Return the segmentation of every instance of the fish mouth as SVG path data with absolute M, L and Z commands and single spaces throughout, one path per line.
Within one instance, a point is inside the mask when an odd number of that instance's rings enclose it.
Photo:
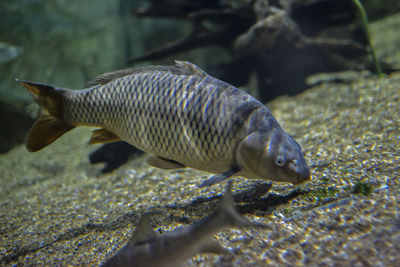
M 300 179 L 298 179 L 297 183 L 294 184 L 297 185 L 301 185 L 307 183 L 307 181 L 312 180 L 310 179 L 312 178 L 310 174 L 308 177 Z
M 311 177 L 311 173 L 308 167 L 307 169 L 306 169 L 297 175 L 299 176 L 296 177 L 296 181 L 292 184 L 296 185 L 300 185 L 305 183 L 313 177 Z

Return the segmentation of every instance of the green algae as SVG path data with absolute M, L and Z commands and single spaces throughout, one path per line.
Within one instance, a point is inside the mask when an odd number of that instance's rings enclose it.
M 317 202 L 318 202 L 327 198 L 330 198 L 335 197 L 336 193 L 340 191 L 335 187 L 331 186 L 332 187 L 327 187 L 319 186 L 321 187 L 317 187 L 311 190 L 308 190 L 304 192 L 305 197 L 306 197 L 310 200 L 314 200 Z
M 320 202 L 324 202 L 325 199 L 331 200 L 332 198 L 336 198 L 340 199 L 348 195 L 347 193 L 357 194 L 361 194 L 366 196 L 372 193 L 374 186 L 369 183 L 361 181 L 357 181 L 351 186 L 347 186 L 342 189 L 338 188 L 335 186 L 330 186 L 327 178 L 322 178 L 319 182 L 318 186 L 317 186 L 312 189 L 302 189 L 302 195 L 311 201 Z M 342 196 L 337 195 L 340 193 Z
M 361 194 L 365 196 L 366 196 L 372 193 L 373 187 L 373 186 L 365 182 L 359 181 L 357 181 L 353 186 L 351 190 L 352 193 L 357 194 Z

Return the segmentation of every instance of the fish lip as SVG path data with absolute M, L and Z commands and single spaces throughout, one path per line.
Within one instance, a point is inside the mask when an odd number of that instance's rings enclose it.
M 297 178 L 296 185 L 298 184 L 302 184 L 311 179 L 311 175 L 310 170 L 308 167 L 307 169 L 303 170 L 299 175 Z
M 294 181 L 291 182 L 292 184 L 297 185 L 302 184 L 311 179 L 311 172 L 309 167 L 307 166 L 309 165 L 302 164 L 304 165 L 295 164 L 291 162 L 291 166 L 288 168 L 291 168 L 294 173 L 293 178 Z
M 310 175 L 306 177 L 299 178 L 295 184 L 295 185 L 299 185 L 307 183 L 307 181 L 311 180 L 312 176 L 311 178 L 311 175 Z
M 298 169 L 296 172 L 295 181 L 291 183 L 293 184 L 296 185 L 304 184 L 304 183 L 312 178 L 311 176 L 311 172 L 308 166 L 304 167 L 306 168 Z

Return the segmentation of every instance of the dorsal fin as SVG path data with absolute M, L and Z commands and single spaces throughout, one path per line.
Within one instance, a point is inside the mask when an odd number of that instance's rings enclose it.
M 181 61 L 175 60 L 176 65 L 175 66 L 187 71 L 190 75 L 196 75 L 203 78 L 207 76 L 208 76 L 208 74 L 196 65 L 192 63 L 185 61 Z
M 131 239 L 128 244 L 134 244 L 144 242 L 148 240 L 156 237 L 157 235 L 156 233 L 150 225 L 149 223 L 150 219 L 148 214 L 143 214 L 139 221 L 139 222 Z
M 87 84 L 89 86 L 102 85 L 107 83 L 115 79 L 125 76 L 138 73 L 157 72 L 169 72 L 173 74 L 182 75 L 196 75 L 202 77 L 208 76 L 208 74 L 195 65 L 189 62 L 176 60 L 175 62 L 176 64 L 172 66 L 141 66 L 133 68 L 119 70 L 102 74 L 98 76 Z

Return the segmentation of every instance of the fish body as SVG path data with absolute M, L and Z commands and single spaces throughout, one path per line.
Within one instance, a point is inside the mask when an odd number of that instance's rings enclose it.
M 25 144 L 29 151 L 37 151 L 50 144 L 68 130 L 78 126 L 93 126 L 101 128 L 93 132 L 90 143 L 102 143 L 123 140 L 152 155 L 148 160 L 148 164 L 165 169 L 188 167 L 219 174 L 202 184 L 208 186 L 221 181 L 232 175 L 238 175 L 250 178 L 258 178 L 289 182 L 296 184 L 302 182 L 310 177 L 310 172 L 299 145 L 283 130 L 267 108 L 247 93 L 209 75 L 192 63 L 177 61 L 175 66 L 150 66 L 107 73 L 95 79 L 92 87 L 82 90 L 61 89 L 32 82 L 18 81 L 29 90 L 42 108 L 43 112 L 28 134 Z
M 160 266 L 178 266 L 185 260 L 194 256 L 199 253 L 214 253 L 225 254 L 231 252 L 218 244 L 218 242 L 212 239 L 213 235 L 229 227 L 253 227 L 268 228 L 266 225 L 252 222 L 238 213 L 235 209 L 231 191 L 231 183 L 229 182 L 225 193 L 219 204 L 218 208 L 214 214 L 192 225 L 186 227 L 178 228 L 170 232 L 159 235 L 148 225 L 148 216 L 143 216 L 135 230 L 134 234 L 129 243 L 116 254 L 102 265 L 107 267 L 116 266 L 150 266 L 155 267 Z

